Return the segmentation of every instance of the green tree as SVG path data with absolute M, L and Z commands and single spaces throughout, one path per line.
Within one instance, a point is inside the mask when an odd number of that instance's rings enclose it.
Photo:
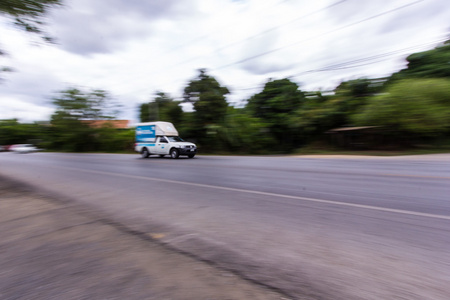
M 174 101 L 166 104 L 161 107 L 160 112 L 160 116 L 161 120 L 166 120 L 174 124 L 181 124 L 183 121 L 183 115 L 184 115 L 181 105 L 180 107 L 180 102 L 176 101 Z
M 197 121 L 201 125 L 214 124 L 223 122 L 227 110 L 228 104 L 224 95 L 229 94 L 229 90 L 225 87 L 221 86 L 217 80 L 213 77 L 208 75 L 207 74 L 205 69 L 200 69 L 198 77 L 193 80 L 192 79 L 184 90 L 184 96 L 185 101 L 193 103 L 194 108 Z
M 440 45 L 429 51 L 420 52 L 409 55 L 406 59 L 408 63 L 407 68 L 393 74 L 389 80 L 389 83 L 393 83 L 399 80 L 411 78 L 450 78 L 450 39 L 443 44 Z
M 322 138 L 323 133 L 333 128 L 349 125 L 353 122 L 351 116 L 367 103 L 368 99 L 381 91 L 385 80 L 384 78 L 369 79 L 365 78 L 358 79 L 341 82 L 334 91 L 334 95 L 323 96 L 321 92 L 305 92 L 305 99 L 303 105 L 296 110 L 293 116 L 290 120 L 291 122 L 301 134 L 304 142 L 309 142 L 313 140 Z
M 0 14 L 13 19 L 14 24 L 25 31 L 37 34 L 47 42 L 51 42 L 53 40 L 47 35 L 46 35 L 42 28 L 44 24 L 43 19 L 51 7 L 60 6 L 61 4 L 61 0 L 4 0 L 0 2 Z M 0 74 L 4 72 L 10 72 L 14 69 L 10 67 L 0 66 Z M 0 49 L 0 56 L 6 53 Z
M 224 95 L 229 94 L 229 90 L 225 87 L 221 86 L 215 78 L 207 74 L 205 69 L 200 69 L 198 77 L 190 81 L 184 90 L 184 97 L 185 101 L 193 103 L 194 109 L 193 118 L 195 134 L 200 144 L 207 148 L 215 143 L 214 139 L 218 136 L 209 134 L 212 127 L 223 125 L 227 110 L 228 104 Z
M 53 103 L 57 108 L 51 118 L 52 130 L 50 147 L 55 149 L 80 152 L 83 151 L 92 151 L 99 150 L 101 146 L 99 138 L 99 129 L 90 126 L 89 120 L 103 120 L 114 119 L 118 112 L 118 105 L 114 103 L 111 97 L 106 91 L 98 90 L 83 91 L 76 88 L 71 88 L 66 90 L 61 91 L 58 96 L 53 98 Z
M 450 132 L 450 79 L 409 79 L 399 81 L 388 88 L 386 93 L 371 98 L 361 113 L 354 115 L 355 123 L 359 125 L 371 125 L 382 126 L 387 130 L 393 130 L 398 133 L 404 135 L 420 137 L 430 137 L 442 135 Z
M 224 125 L 219 130 L 220 137 L 222 142 L 223 149 L 226 149 L 230 151 L 241 153 L 271 153 L 273 149 L 273 146 L 276 142 L 269 132 L 268 125 L 260 119 L 250 115 L 243 109 L 237 109 L 229 106 Z
M 103 90 L 95 89 L 88 91 L 83 91 L 77 88 L 70 88 L 60 92 L 59 96 L 53 98 L 52 102 L 57 108 L 55 114 L 60 116 L 61 119 L 82 120 L 99 120 L 114 119 L 118 113 L 120 105 L 114 102 L 109 93 Z
M 251 97 L 248 102 L 246 108 L 252 116 L 261 119 L 264 123 L 268 124 L 268 128 L 272 136 L 277 142 L 279 150 L 288 151 L 292 150 L 299 141 L 298 133 L 292 125 L 291 118 L 297 109 L 302 105 L 305 98 L 304 93 L 300 90 L 298 85 L 288 79 L 282 79 L 278 80 L 270 80 L 266 83 L 262 92 Z
M 46 131 L 44 126 L 36 124 L 24 124 L 20 123 L 15 119 L 10 120 L 0 120 L 0 145 L 7 145 L 27 143 L 40 144 L 44 137 Z
M 62 0 L 6 0 L 0 2 L 0 13 L 14 19 L 14 24 L 24 30 L 28 32 L 39 34 L 45 41 L 52 41 L 44 32 L 42 28 L 44 17 L 52 7 L 59 6 L 62 4 Z
M 304 105 L 296 111 L 293 122 L 308 140 L 310 137 L 320 135 L 330 129 L 351 124 L 352 122 L 351 116 L 357 112 L 360 108 L 365 105 L 370 97 L 382 91 L 383 85 L 385 79 L 381 78 L 373 79 L 362 78 L 341 82 L 334 91 L 334 95 L 324 97 L 320 92 L 310 92 L 306 94 L 306 99 Z
M 358 79 L 341 82 L 337 88 L 336 86 L 335 93 L 336 95 L 341 96 L 356 98 L 360 98 L 374 95 L 375 94 L 381 92 L 384 83 L 386 79 L 382 78 L 371 79 L 365 78 L 360 78 Z
M 181 124 L 183 116 L 183 111 L 178 101 L 174 101 L 169 95 L 163 92 L 157 92 L 155 98 L 152 102 L 148 103 L 141 104 L 139 109 L 139 113 L 141 122 L 159 121 L 160 120 L 174 123 L 175 124 Z
M 135 129 L 117 129 L 107 125 L 102 127 L 95 130 L 95 137 L 98 151 L 113 152 L 133 151 L 133 147 L 135 138 Z
M 343 126 L 347 121 L 348 112 L 346 110 L 347 98 L 341 97 L 330 97 L 325 100 L 315 97 L 307 97 L 303 106 L 296 110 L 289 120 L 301 137 L 301 142 L 306 143 L 315 139 L 320 138 L 323 133 L 332 128 Z
M 150 109 L 151 104 L 149 103 L 143 103 L 139 105 L 139 118 L 140 122 L 144 122 L 157 121 L 151 116 L 150 111 L 151 107 Z

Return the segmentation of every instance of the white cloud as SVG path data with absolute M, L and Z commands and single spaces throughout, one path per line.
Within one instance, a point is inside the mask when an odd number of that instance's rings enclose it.
M 9 95 L 7 96 L 0 96 L 0 101 L 2 109 L 0 111 L 0 119 L 11 119 L 15 118 L 19 120 L 19 122 L 31 123 L 32 122 L 42 120 L 49 120 L 51 115 L 54 111 L 51 107 L 33 104 L 29 99 L 22 100 L 20 96 Z
M 446 0 L 428 0 L 388 13 L 382 13 L 415 1 L 399 0 L 336 1 L 328 0 L 309 1 L 251 0 L 182 0 L 157 1 L 119 0 L 68 0 L 65 8 L 53 11 L 48 21 L 50 30 L 59 41 L 58 45 L 31 46 L 29 36 L 12 29 L 5 23 L 0 23 L 1 44 L 11 55 L 0 64 L 14 67 L 18 72 L 4 75 L 6 81 L 0 85 L 0 117 L 13 117 L 30 120 L 34 116 L 38 121 L 47 118 L 52 108 L 49 99 L 55 91 L 72 85 L 109 90 L 124 106 L 122 118 L 136 119 L 138 104 L 151 100 L 157 90 L 169 93 L 172 97 L 179 98 L 187 82 L 197 76 L 197 69 L 205 68 L 233 93 L 227 97 L 230 102 L 237 103 L 260 91 L 267 79 L 290 77 L 305 89 L 333 89 L 340 81 L 362 77 L 387 76 L 404 66 L 403 58 L 410 53 L 433 48 L 433 42 L 444 39 L 449 30 L 450 8 Z M 315 72 L 323 68 L 361 59 L 363 63 L 358 67 Z M 4 101 L 19 103 L 16 107 Z M 378 55 L 379 59 L 367 60 Z M 396 53 L 391 51 L 405 49 Z

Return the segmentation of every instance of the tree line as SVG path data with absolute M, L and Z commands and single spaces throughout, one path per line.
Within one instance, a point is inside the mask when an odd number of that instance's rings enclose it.
M 180 101 L 176 101 L 164 92 L 157 92 L 156 97 L 138 108 L 141 122 L 162 120 L 174 123 L 182 136 L 197 143 L 204 152 L 260 153 L 288 153 L 316 141 L 326 141 L 335 128 L 344 127 L 357 129 L 342 137 L 352 139 L 359 136 L 367 136 L 373 139 L 359 140 L 359 145 L 364 144 L 368 147 L 396 146 L 409 147 L 419 144 L 431 144 L 439 140 L 450 140 L 450 40 L 430 50 L 413 54 L 407 57 L 407 67 L 386 78 L 362 78 L 343 82 L 330 93 L 319 91 L 304 91 L 294 82 L 287 78 L 267 80 L 262 91 L 247 99 L 245 107 L 237 108 L 229 105 L 225 97 L 231 92 L 204 69 L 200 69 L 198 76 L 190 81 L 184 89 L 183 102 L 193 103 L 194 112 L 183 112 Z M 92 126 L 91 120 L 114 120 L 120 108 L 106 90 L 87 90 L 71 87 L 59 92 L 53 99 L 56 109 L 49 122 L 37 122 L 33 124 L 22 124 L 15 120 L 0 120 L 0 145 L 23 143 L 33 143 L 47 149 L 63 151 L 128 151 L 133 149 L 134 129 L 116 129 L 107 123 L 101 127 Z M 46 42 L 52 41 L 43 28 L 46 13 L 52 8 L 63 5 L 61 0 L 12 0 L 0 2 L 0 14 L 10 18 L 16 26 L 41 38 Z M 11 71 L 10 67 L 0 66 L 0 72 Z M 371 128 L 369 132 L 360 132 L 358 128 Z M 5 54 L 0 48 L 0 56 Z
M 182 101 L 176 101 L 164 92 L 157 92 L 155 98 L 137 107 L 141 122 L 161 120 L 174 123 L 183 138 L 197 143 L 201 151 L 212 153 L 289 153 L 316 141 L 327 141 L 330 130 L 342 127 L 369 127 L 378 129 L 362 135 L 378 136 L 378 141 L 366 147 L 382 147 L 389 146 L 408 147 L 450 138 L 450 47 L 450 41 L 431 50 L 413 54 L 407 57 L 408 67 L 385 78 L 363 78 L 342 82 L 331 94 L 318 91 L 304 91 L 294 82 L 288 78 L 267 80 L 262 91 L 248 98 L 244 108 L 231 107 L 225 97 L 231 92 L 204 69 L 200 69 L 197 77 L 189 81 L 184 90 Z M 53 99 L 56 109 L 50 121 L 31 124 L 21 124 L 15 120 L 0 120 L 0 145 L 30 142 L 47 149 L 62 151 L 133 151 L 134 129 L 116 129 L 107 123 L 100 128 L 91 126 L 90 120 L 114 120 L 121 108 L 105 90 L 84 90 L 77 88 L 69 88 L 58 93 Z M 194 112 L 184 112 L 181 106 L 182 102 L 192 103 Z
M 215 78 L 207 74 L 206 70 L 200 69 L 197 77 L 189 82 L 184 90 L 183 101 L 193 103 L 194 111 L 190 113 L 182 112 L 180 104 L 160 91 L 153 102 L 140 105 L 140 121 L 153 121 L 158 119 L 174 122 L 184 137 L 194 140 L 204 149 L 209 152 L 258 153 L 288 153 L 317 141 L 330 142 L 330 130 L 342 127 L 346 128 L 357 127 L 351 134 L 367 136 L 359 145 L 345 143 L 344 146 L 357 146 L 365 148 L 408 148 L 423 144 L 429 144 L 450 139 L 450 40 L 431 50 L 413 54 L 407 57 L 407 67 L 386 78 L 362 78 L 343 82 L 331 93 L 324 93 L 320 91 L 302 91 L 299 86 L 288 78 L 267 80 L 262 91 L 247 99 L 245 108 L 238 108 L 228 105 L 225 96 L 231 92 L 225 87 L 220 85 Z M 371 131 L 360 131 L 366 127 L 370 127 Z

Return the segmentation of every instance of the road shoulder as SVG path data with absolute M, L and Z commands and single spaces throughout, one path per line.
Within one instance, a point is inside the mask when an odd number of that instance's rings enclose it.
M 274 291 L 243 279 L 234 274 L 164 247 L 151 239 L 125 232 L 113 224 L 87 213 L 78 207 L 35 193 L 23 185 L 1 178 L 0 183 L 0 271 L 0 298 L 5 299 L 263 299 L 288 299 Z

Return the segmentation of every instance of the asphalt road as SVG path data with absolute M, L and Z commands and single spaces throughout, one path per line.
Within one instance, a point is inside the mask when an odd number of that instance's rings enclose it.
M 0 173 L 31 184 L 56 196 L 89 205 L 109 218 L 160 240 L 168 246 L 190 254 L 200 259 L 211 261 L 244 277 L 277 289 L 297 299 L 450 299 L 450 155 L 433 155 L 409 157 L 376 157 L 372 158 L 350 157 L 319 158 L 315 157 L 233 157 L 199 156 L 193 159 L 141 158 L 137 155 L 35 153 L 28 154 L 0 153 Z

